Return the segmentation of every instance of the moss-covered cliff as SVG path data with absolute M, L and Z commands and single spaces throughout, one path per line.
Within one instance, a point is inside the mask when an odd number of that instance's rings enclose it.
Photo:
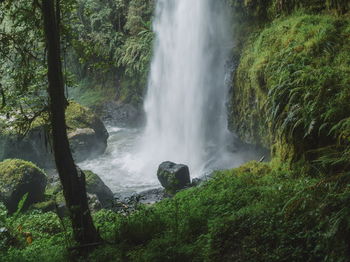
M 293 163 L 303 160 L 301 165 L 311 167 L 320 172 L 342 172 L 348 168 L 347 161 L 349 155 L 350 137 L 350 101 L 350 18 L 347 12 L 349 5 L 349 1 L 247 1 L 243 2 L 233 1 L 235 8 L 245 9 L 246 23 L 242 26 L 252 25 L 243 38 L 239 38 L 240 54 L 240 62 L 233 81 L 232 104 L 230 115 L 230 127 L 246 142 L 270 148 L 276 158 Z M 254 16 L 263 23 L 258 25 L 247 21 Z

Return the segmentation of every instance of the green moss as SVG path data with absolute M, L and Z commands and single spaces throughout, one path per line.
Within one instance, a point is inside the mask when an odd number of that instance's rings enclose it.
M 93 189 L 93 188 L 96 184 L 100 182 L 100 179 L 96 174 L 89 170 L 85 170 L 83 171 L 85 175 L 86 183 L 87 190 L 91 189 L 89 188 Z
M 82 128 L 91 128 L 91 124 L 95 122 L 97 117 L 92 110 L 86 107 L 81 105 L 75 101 L 71 100 L 68 105 L 65 112 L 67 128 L 71 129 Z M 39 117 L 35 118 L 35 119 L 31 124 L 29 131 L 33 130 L 37 128 L 48 128 L 49 121 L 49 117 L 47 113 L 42 113 Z M 17 130 L 8 128 L 4 131 L 5 135 L 18 134 Z
M 201 186 L 179 192 L 174 198 L 164 200 L 152 206 L 140 206 L 138 210 L 126 216 L 107 210 L 102 210 L 94 214 L 94 223 L 105 240 L 116 244 L 100 246 L 90 254 L 89 261 L 127 261 L 213 261 L 236 261 L 240 262 L 251 261 L 330 261 L 344 262 L 348 260 L 348 239 L 350 210 L 348 204 L 350 197 L 350 187 L 345 184 L 339 185 L 336 180 L 313 178 L 306 176 L 293 177 L 289 170 L 275 161 L 271 163 L 251 162 L 235 169 L 216 172 L 214 177 Z M 0 258 L 7 262 L 11 258 L 15 258 L 19 261 L 39 261 L 43 252 L 38 252 L 38 248 L 45 248 L 46 256 L 56 258 L 56 261 L 66 261 L 66 244 L 71 242 L 70 230 L 63 241 L 63 232 L 71 227 L 64 221 L 60 222 L 54 213 L 31 213 L 22 215 L 13 222 L 13 227 L 21 225 L 26 232 L 32 232 L 34 242 L 30 245 L 25 244 L 25 239 L 19 239 L 23 244 L 16 248 L 11 247 L 0 253 Z M 62 228 L 61 223 L 66 224 L 67 229 Z
M 43 171 L 37 167 L 37 166 L 30 162 L 18 159 L 8 159 L 1 162 L 0 163 L 0 180 L 2 184 L 6 184 L 8 185 L 15 184 L 21 182 L 23 175 L 27 173 L 44 173 L 44 171 Z
M 350 10 L 350 3 L 346 0 L 246 0 L 242 1 L 236 0 L 231 0 L 229 1 L 235 12 L 238 16 L 240 18 L 257 19 L 261 21 L 270 21 L 279 17 L 283 15 L 287 15 L 297 10 L 303 10 L 309 13 L 316 13 L 334 11 L 339 14 L 343 14 Z
M 40 211 L 46 212 L 55 210 L 56 203 L 55 201 L 51 199 L 52 200 L 48 200 L 43 202 L 36 203 L 32 205 L 32 208 L 35 209 L 42 210 Z
M 340 150 L 346 142 L 343 135 L 349 131 L 345 120 L 349 118 L 350 106 L 349 102 L 350 96 L 350 41 L 349 36 L 350 20 L 347 16 L 341 17 L 336 17 L 329 15 L 306 15 L 299 12 L 289 17 L 277 20 L 257 35 L 251 38 L 245 49 L 235 78 L 232 115 L 233 119 L 233 127 L 244 139 L 245 135 L 248 141 L 260 144 L 267 147 L 274 144 L 274 155 L 284 160 L 288 159 L 294 161 L 302 159 L 309 161 L 316 161 L 321 156 L 316 152 L 322 148 L 336 148 Z
M 59 191 L 55 196 L 55 202 L 58 203 L 65 203 L 65 199 L 63 193 L 63 191 Z
M 11 214 L 19 209 L 26 210 L 31 204 L 43 201 L 44 197 L 44 191 L 46 186 L 47 180 L 45 173 L 33 164 L 33 163 L 18 159 L 8 159 L 0 163 L 0 202 L 2 200 Z
M 95 122 L 96 116 L 90 109 L 89 109 L 73 101 L 69 101 L 69 105 L 66 109 L 66 123 L 69 129 L 84 128 L 91 128 L 91 123 Z
M 329 261 L 346 261 L 347 239 L 345 234 L 341 234 L 348 224 L 346 217 L 350 210 L 346 206 L 343 197 L 349 194 L 349 188 L 344 187 L 338 191 L 334 191 L 330 183 L 307 177 L 292 178 L 289 170 L 275 163 L 262 163 L 252 162 L 236 169 L 216 172 L 214 178 L 202 186 L 180 192 L 172 199 L 163 201 L 152 207 L 146 207 L 124 219 L 114 218 L 121 225 L 116 231 L 117 240 L 121 242 L 119 248 L 131 261 L 279 261 L 318 261 L 327 256 Z M 338 218 L 345 223 L 337 227 Z M 329 210 L 326 206 L 330 205 L 336 209 Z M 328 235 L 335 228 L 335 232 Z

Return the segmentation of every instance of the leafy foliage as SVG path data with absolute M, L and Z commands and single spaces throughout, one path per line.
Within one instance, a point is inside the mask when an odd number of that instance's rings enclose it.
M 313 164 L 315 169 L 322 173 L 337 172 L 343 172 L 347 170 L 346 158 L 349 148 L 348 128 L 350 88 L 349 68 L 350 54 L 348 33 L 350 26 L 348 17 L 338 17 L 323 15 L 305 15 L 301 13 L 297 13 L 290 17 L 277 20 L 259 34 L 252 37 L 244 52 L 237 74 L 235 87 L 240 91 L 234 94 L 244 93 L 244 99 L 234 95 L 234 99 L 241 107 L 236 108 L 234 114 L 242 118 L 237 127 L 240 132 L 254 132 L 250 135 L 264 145 L 275 144 L 275 154 L 283 159 L 299 160 L 303 159 Z M 276 35 L 280 36 L 277 40 Z
M 269 164 L 252 162 L 237 169 L 217 172 L 213 179 L 201 186 L 180 192 L 174 198 L 162 201 L 152 206 L 140 206 L 138 210 L 126 216 L 112 211 L 102 210 L 94 214 L 94 221 L 102 236 L 107 240 L 108 244 L 98 247 L 85 261 L 158 261 L 343 261 L 347 261 L 349 249 L 348 245 L 350 225 L 348 203 L 350 195 L 349 186 L 338 184 L 337 180 L 311 178 L 307 176 L 293 178 L 287 168 L 273 162 Z M 21 216 L 15 220 L 14 227 L 22 226 L 22 231 L 32 232 L 33 240 L 32 244 L 26 244 L 24 239 L 19 238 L 19 249 L 10 248 L 2 255 L 5 260 L 9 258 L 24 258 L 19 261 L 34 261 L 43 257 L 41 252 L 35 252 L 40 245 L 45 249 L 44 255 L 51 261 L 64 261 L 67 257 L 64 241 L 65 234 L 55 213 L 44 213 L 32 212 Z
M 340 14 L 345 13 L 350 10 L 350 3 L 346 0 L 247 0 L 243 1 L 235 0 L 226 0 L 233 8 L 239 17 L 246 17 L 250 19 L 259 19 L 260 21 L 264 21 L 268 20 L 270 21 L 279 17 L 282 15 L 286 15 L 290 14 L 296 10 L 300 9 L 304 10 L 308 12 L 318 12 L 326 10 L 330 10 L 335 11 Z
M 5 246 L 0 246 L 0 248 L 4 250 L 0 254 L 0 261 L 34 261 L 68 261 L 68 254 L 65 243 L 67 243 L 67 233 L 69 236 L 72 232 L 65 232 L 61 224 L 57 215 L 51 212 L 45 213 L 41 213 L 37 211 L 32 211 L 31 213 L 23 214 L 14 217 L 7 217 L 3 226 L 8 229 L 8 240 L 4 242 Z M 67 224 L 68 220 L 63 222 Z
M 1 100 L 0 113 L 1 119 L 6 118 L 4 126 L 10 126 L 20 133 L 25 134 L 31 126 L 36 118 L 47 112 L 47 69 L 45 59 L 46 54 L 45 47 L 45 39 L 43 33 L 43 26 L 39 1 L 29 1 L 21 0 L 19 1 L 1 1 L 0 6 L 0 79 L 0 92 Z M 71 9 L 73 0 L 67 0 L 62 6 L 62 14 L 66 14 Z M 63 15 L 61 25 L 63 33 L 67 31 L 69 27 L 65 27 L 67 16 Z
M 153 0 L 142 1 L 132 0 L 121 0 L 117 1 L 103 0 L 96 0 L 84 1 L 78 0 L 76 9 L 72 13 L 73 28 L 72 43 L 72 48 L 68 54 L 73 58 L 68 61 L 68 65 L 71 71 L 75 72 L 76 76 L 80 83 L 80 88 L 83 94 L 87 93 L 90 88 L 95 90 L 109 88 L 115 88 L 117 92 L 117 98 L 122 101 L 139 103 L 143 94 L 150 63 L 153 38 L 153 33 L 151 29 L 151 17 L 153 13 L 154 5 Z M 133 79 L 137 79 L 136 83 L 129 84 Z M 128 93 L 122 97 L 121 93 Z M 110 96 L 111 99 L 116 96 Z
M 6 114 L 16 119 L 20 126 L 36 115 L 36 112 L 40 111 L 45 105 L 46 101 L 46 95 L 44 91 L 46 70 L 41 59 L 43 56 L 44 42 L 37 39 L 44 39 L 40 29 L 41 23 L 39 10 L 31 2 L 23 1 L 7 2 L 1 3 L 0 28 L 0 86 L 2 98 L 2 105 L 0 108 L 0 115 Z

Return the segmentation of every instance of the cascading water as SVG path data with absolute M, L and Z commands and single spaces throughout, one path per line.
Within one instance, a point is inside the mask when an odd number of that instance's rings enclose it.
M 155 47 L 149 82 L 148 92 L 145 103 L 145 109 L 147 117 L 147 123 L 141 150 L 144 154 L 143 159 L 148 158 L 145 162 L 151 164 L 152 172 L 163 161 L 168 160 L 187 164 L 193 173 L 198 175 L 203 172 L 214 157 L 222 160 L 228 140 L 225 104 L 227 91 L 224 81 L 225 77 L 225 63 L 228 57 L 229 47 L 231 41 L 228 27 L 229 17 L 226 13 L 223 1 L 217 0 L 158 0 L 154 24 L 156 39 Z
M 147 118 L 147 123 L 144 131 L 125 129 L 112 129 L 111 136 L 106 154 L 100 158 L 82 163 L 83 168 L 91 169 L 101 176 L 114 191 L 124 192 L 145 190 L 159 185 L 156 175 L 158 165 L 165 160 L 189 165 L 191 176 L 200 176 L 213 169 L 233 167 L 243 162 L 243 153 L 231 153 L 225 148 L 231 144 L 232 135 L 227 131 L 226 106 L 226 96 L 228 92 L 225 82 L 225 64 L 228 59 L 231 43 L 229 27 L 229 16 L 226 12 L 224 0 L 158 0 L 154 23 L 154 29 L 156 37 L 149 81 L 148 91 L 145 101 L 145 110 Z

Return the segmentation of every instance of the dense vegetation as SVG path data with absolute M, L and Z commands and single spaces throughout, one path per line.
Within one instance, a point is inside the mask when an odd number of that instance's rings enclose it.
M 340 191 L 337 182 L 313 178 L 306 176 L 295 178 L 284 168 L 277 165 L 252 162 L 234 170 L 218 172 L 213 179 L 202 186 L 178 193 L 173 199 L 166 200 L 153 206 L 140 206 L 137 211 L 127 216 L 104 210 L 94 213 L 94 221 L 103 237 L 108 242 L 94 251 L 90 256 L 91 261 L 307 261 L 347 261 L 349 253 L 349 220 L 350 210 L 347 204 L 350 196 L 349 186 L 344 186 Z M 0 256 L 5 261 L 65 261 L 68 257 L 67 248 L 72 245 L 70 238 L 71 233 L 67 221 L 59 219 L 57 215 L 51 212 L 43 214 L 35 210 L 27 214 L 7 217 L 3 208 L 1 220 L 11 227 L 9 238 L 1 238 L 3 252 Z
M 124 103 L 130 103 L 140 106 L 144 94 L 151 56 L 153 34 L 151 30 L 151 17 L 153 13 L 154 5 L 153 0 L 143 1 L 131 0 L 109 1 L 72 1 L 63 1 L 61 11 L 62 49 L 63 69 L 66 81 L 67 97 L 73 98 L 87 106 L 97 106 L 109 100 L 118 100 Z M 19 132 L 26 132 L 36 118 L 47 111 L 46 75 L 47 71 L 45 59 L 45 43 L 39 3 L 24 1 L 7 1 L 1 3 L 0 22 L 0 71 L 1 75 L 0 90 L 0 113 L 16 121 L 11 125 L 17 127 Z M 5 126 L 4 122 L 1 117 L 0 126 Z
M 291 159 L 293 162 L 302 159 L 312 163 L 314 171 L 326 173 L 348 171 L 349 143 L 349 117 L 350 79 L 349 74 L 350 52 L 350 41 L 349 36 L 350 26 L 348 17 L 336 17 L 329 15 L 307 15 L 298 12 L 289 17 L 276 20 L 260 33 L 252 37 L 244 50 L 235 80 L 236 91 L 233 98 L 233 104 L 237 104 L 232 114 L 237 131 L 244 136 L 249 137 L 253 143 L 259 143 L 267 147 L 274 144 L 273 153 L 283 160 Z M 277 40 L 276 35 L 280 36 Z
M 105 1 L 86 1 L 78 0 L 72 16 L 72 33 L 70 41 L 71 48 L 67 52 L 67 65 L 69 70 L 74 72 L 79 83 L 79 90 L 73 90 L 72 95 L 88 106 L 95 105 L 109 97 L 125 102 L 140 105 L 144 94 L 151 56 L 153 33 L 151 29 L 151 17 L 153 13 L 154 5 L 154 0 L 140 1 L 135 0 Z M 106 89 L 113 89 L 107 95 L 103 96 Z M 79 98 L 82 94 L 84 98 Z
M 197 187 L 179 192 L 176 196 L 151 206 L 137 204 L 136 211 L 126 214 L 105 209 L 93 214 L 94 222 L 105 242 L 98 246 L 84 261 L 311 261 L 348 262 L 350 255 L 350 180 L 350 2 L 346 0 L 228 0 L 235 17 L 232 27 L 235 38 L 233 56 L 239 63 L 232 82 L 230 113 L 230 128 L 245 142 L 271 149 L 272 161 L 268 163 L 252 162 L 233 170 L 217 171 L 213 179 Z M 95 106 L 113 98 L 124 103 L 141 104 L 150 60 L 153 37 L 150 24 L 155 1 L 119 0 L 66 1 L 63 7 L 62 25 L 64 48 L 65 74 L 69 84 L 69 96 L 88 106 Z M 16 4 L 0 15 L 0 22 L 8 26 L 0 32 L 0 73 L 6 76 L 0 80 L 2 102 L 1 113 L 16 118 L 21 130 L 34 122 L 46 109 L 45 77 L 46 71 L 43 61 L 43 44 L 40 19 L 27 19 L 33 12 L 31 3 L 25 2 L 21 9 Z M 18 212 L 9 215 L 4 206 L 0 206 L 0 261 L 66 261 L 74 256 L 71 226 L 68 218 L 61 218 L 54 212 L 43 212 L 34 208 L 22 213 L 25 202 L 19 201 Z M 10 23 L 15 16 L 20 27 Z

